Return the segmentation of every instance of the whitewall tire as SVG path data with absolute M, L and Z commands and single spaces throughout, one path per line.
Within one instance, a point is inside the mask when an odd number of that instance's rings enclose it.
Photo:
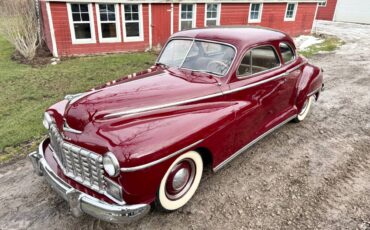
M 190 151 L 178 157 L 171 165 L 162 179 L 158 193 L 157 202 L 161 209 L 168 211 L 172 211 L 180 208 L 186 204 L 192 197 L 195 193 L 199 185 L 202 176 L 203 170 L 203 163 L 202 158 L 198 152 L 194 151 Z
M 307 98 L 300 112 L 294 120 L 296 122 L 300 122 L 304 120 L 307 116 L 308 115 L 311 108 L 312 104 L 314 100 L 314 96 L 310 96 L 312 97 Z

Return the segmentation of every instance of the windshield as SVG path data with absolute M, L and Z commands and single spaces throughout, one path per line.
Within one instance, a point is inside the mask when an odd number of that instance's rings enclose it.
M 193 71 L 205 72 L 209 73 L 214 74 L 221 77 L 225 75 L 230 67 L 234 58 L 235 54 L 234 49 L 230 46 L 222 44 L 203 41 L 197 41 L 180 39 L 176 39 L 170 41 L 164 49 L 159 59 L 158 58 L 158 63 L 166 65 L 171 67 L 175 67 L 189 69 Z

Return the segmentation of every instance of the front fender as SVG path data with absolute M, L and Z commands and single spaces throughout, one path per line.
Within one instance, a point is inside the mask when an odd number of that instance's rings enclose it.
M 102 127 L 99 132 L 100 135 L 111 142 L 111 150 L 117 157 L 120 162 L 120 166 L 126 168 L 130 168 L 144 165 L 165 157 L 175 152 L 200 140 L 204 140 L 228 126 L 235 119 L 234 110 L 234 106 L 237 102 L 214 102 L 201 103 L 193 105 L 185 105 L 167 109 L 139 119 L 134 119 L 130 122 L 124 121 L 109 125 L 109 127 Z M 136 203 L 140 202 L 149 203 L 154 200 L 161 180 L 169 167 L 176 158 L 175 156 L 153 166 L 129 172 L 122 172 L 118 179 L 122 185 L 125 201 L 129 203 Z M 191 148 L 204 147 L 201 141 L 197 146 Z
M 301 74 L 297 82 L 297 86 L 296 87 L 297 90 L 296 105 L 299 112 L 300 110 L 308 96 L 310 96 L 314 94 L 319 93 L 323 83 L 323 74 L 321 69 L 311 64 L 306 64 L 303 69 Z

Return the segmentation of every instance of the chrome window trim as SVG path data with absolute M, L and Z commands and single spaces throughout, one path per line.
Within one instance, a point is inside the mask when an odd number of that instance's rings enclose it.
M 282 66 L 282 62 L 281 62 L 279 54 L 274 46 L 270 44 L 264 44 L 266 45 L 261 45 L 254 47 L 251 48 L 247 50 L 244 54 L 243 58 L 244 58 L 247 53 L 250 52 L 251 52 L 251 61 L 252 63 L 252 58 L 253 56 L 251 51 L 254 49 L 264 47 L 272 47 L 278 59 L 279 63 L 279 65 L 270 69 L 265 70 L 254 74 L 252 72 L 252 74 L 247 76 L 239 75 L 236 74 L 237 79 L 241 80 L 244 79 L 254 77 L 258 75 L 266 73 L 277 69 L 281 67 Z M 239 65 L 240 66 L 243 59 L 242 58 L 239 63 L 238 67 L 239 69 Z
M 288 42 L 280 42 L 279 44 L 279 48 L 280 54 L 282 57 L 282 53 L 280 47 L 281 44 L 285 44 L 290 48 L 293 53 L 293 59 L 287 62 L 284 61 L 284 60 L 283 58 L 284 63 L 284 65 L 290 64 L 290 63 L 294 62 L 297 58 L 296 52 Z
M 122 173 L 123 172 L 132 172 L 144 169 L 158 164 L 175 156 L 181 154 L 181 153 L 194 147 L 203 141 L 203 139 L 200 140 L 173 153 L 169 155 L 159 159 L 146 164 L 141 165 L 132 167 L 126 167 L 128 168 L 123 167 L 120 169 Z
M 215 167 L 214 167 L 213 171 L 216 172 L 220 170 L 222 168 L 228 163 L 234 159 L 243 152 L 251 147 L 266 136 L 290 121 L 296 117 L 296 115 L 292 115 L 294 116 L 291 116 L 277 125 L 273 127 L 253 140 L 246 145 L 230 156 Z
M 231 62 L 229 67 L 225 74 L 220 77 L 217 75 L 219 78 L 226 78 L 226 77 L 229 73 L 231 68 L 234 64 L 235 61 L 238 54 L 238 52 L 237 48 L 233 45 L 229 43 L 222 42 L 211 40 L 204 39 L 200 39 L 185 37 L 172 37 L 174 38 L 170 38 L 162 49 L 157 58 L 155 62 L 155 64 L 157 64 L 165 48 L 171 41 L 176 40 L 192 40 L 193 42 L 192 44 L 197 41 L 203 42 L 207 42 L 212 43 L 224 45 L 228 46 L 234 49 L 235 55 L 234 53 L 233 61 Z M 182 69 L 181 68 L 182 65 L 178 67 L 174 66 L 170 66 L 170 67 Z M 186 69 L 185 67 L 184 69 Z
M 276 79 L 287 76 L 290 73 L 294 71 L 307 63 L 308 62 L 302 62 L 302 63 L 283 73 L 273 77 L 269 78 L 241 87 L 229 90 L 204 96 L 176 102 L 159 105 L 135 109 L 128 110 L 105 115 L 103 119 L 110 119 L 125 116 L 131 115 L 139 113 L 148 112 L 154 110 L 177 106 L 189 103 L 196 102 L 201 100 L 208 99 L 236 92 L 263 84 Z

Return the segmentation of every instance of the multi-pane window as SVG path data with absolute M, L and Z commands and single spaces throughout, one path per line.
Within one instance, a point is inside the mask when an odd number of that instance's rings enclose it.
M 279 47 L 283 61 L 285 62 L 283 63 L 287 63 L 293 60 L 294 60 L 295 57 L 293 49 L 289 45 L 285 43 L 281 43 L 279 46 Z
M 322 2 L 320 2 L 317 4 L 321 7 L 325 7 L 327 3 L 327 0 L 326 0 Z
M 279 66 L 280 65 L 280 61 L 277 54 L 272 46 L 263 46 L 261 47 L 257 47 L 246 53 L 238 69 L 237 73 L 239 77 L 244 77 L 269 70 Z
M 249 5 L 251 6 L 250 7 L 249 20 L 247 21 L 252 22 L 261 22 L 262 8 L 263 7 L 262 3 L 253 3 Z
M 89 4 L 69 4 L 68 9 L 72 39 L 73 43 L 95 42 L 95 39 L 93 25 L 93 21 L 92 17 L 90 13 L 91 9 Z
M 295 19 L 297 7 L 297 3 L 288 3 L 287 5 L 285 17 L 285 21 L 294 21 Z
M 195 4 L 181 4 L 181 6 L 180 11 L 181 9 L 180 16 L 180 30 L 184 30 L 193 28 L 194 26 L 195 28 L 195 16 L 194 18 L 195 12 L 194 14 L 195 8 Z
M 220 15 L 220 5 L 218 4 L 206 4 L 206 13 L 205 22 L 205 26 L 214 26 L 219 25 Z
M 125 24 L 124 22 L 125 30 L 125 37 L 126 41 L 136 41 L 141 40 L 143 39 L 142 22 L 142 13 L 141 4 L 125 4 L 124 7 L 124 18 Z
M 113 4 L 99 4 L 97 5 L 98 15 L 98 22 L 100 23 L 99 28 L 99 30 L 100 40 L 104 42 L 105 41 L 119 41 L 120 39 L 119 21 L 119 17 L 117 11 L 117 5 Z

